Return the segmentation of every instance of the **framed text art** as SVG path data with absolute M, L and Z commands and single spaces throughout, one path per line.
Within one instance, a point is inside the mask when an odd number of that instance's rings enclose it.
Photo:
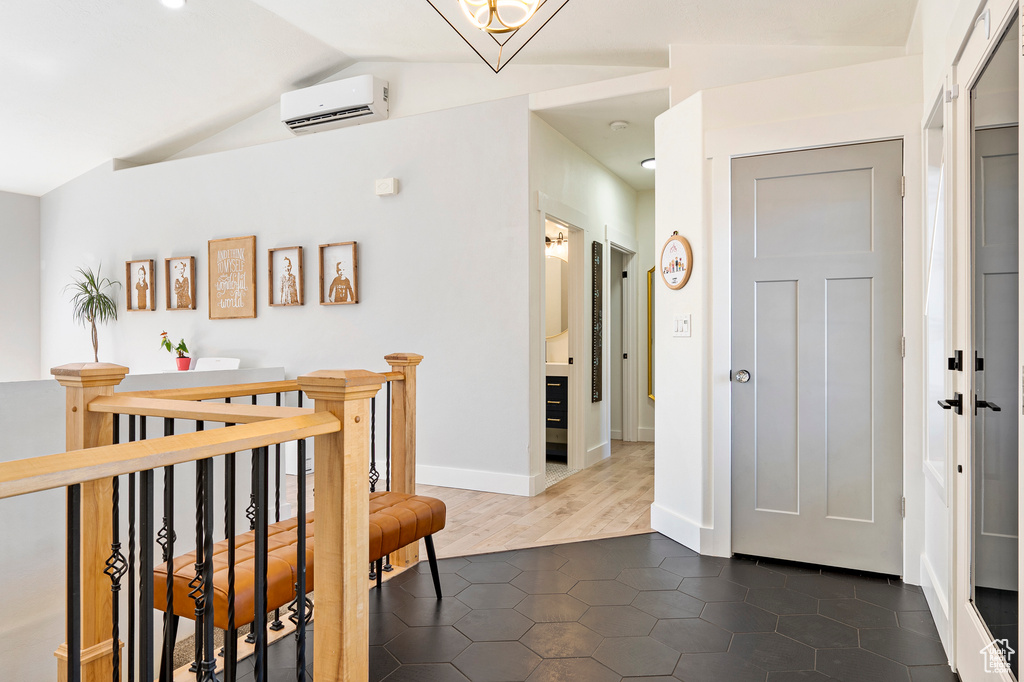
M 195 263 L 195 256 L 188 257 L 174 257 L 165 259 L 166 305 L 166 310 L 196 310 Z
M 358 277 L 357 246 L 355 241 L 319 245 L 319 296 L 321 305 L 358 304 Z
M 256 318 L 255 299 L 255 270 L 256 240 L 255 236 L 240 237 L 212 240 L 208 241 L 208 277 L 209 319 Z
M 687 283 L 692 271 L 692 250 L 687 239 L 678 235 L 678 231 L 673 234 L 666 243 L 662 251 L 660 265 L 662 277 L 668 288 L 675 290 L 682 288 Z
M 126 261 L 126 285 L 127 311 L 155 310 L 155 299 L 154 260 L 147 260 Z
M 269 306 L 300 306 L 304 304 L 303 291 L 304 276 L 303 265 L 303 250 L 301 246 L 283 247 L 268 250 L 269 286 Z

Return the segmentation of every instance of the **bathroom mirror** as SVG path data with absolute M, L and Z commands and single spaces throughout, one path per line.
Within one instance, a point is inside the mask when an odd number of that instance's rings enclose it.
M 546 337 L 550 339 L 566 332 L 568 327 L 568 262 L 561 258 L 549 255 L 545 258 L 546 264 Z

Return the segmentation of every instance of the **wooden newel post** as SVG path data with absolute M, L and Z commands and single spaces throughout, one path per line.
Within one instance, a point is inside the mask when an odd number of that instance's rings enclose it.
M 81 484 L 81 605 L 82 609 L 81 644 L 82 682 L 110 682 L 113 672 L 112 650 L 111 579 L 104 573 L 105 563 L 111 552 L 112 514 L 112 481 L 108 478 Z M 70 451 L 97 447 L 112 444 L 113 415 L 89 412 L 88 405 L 95 397 L 112 395 L 129 371 L 127 367 L 106 363 L 80 363 L 51 368 L 51 373 L 66 390 L 66 450 Z M 63 643 L 54 654 L 58 660 L 58 680 L 67 679 L 67 647 Z
M 392 491 L 416 495 L 416 369 L 423 359 L 422 355 L 407 353 L 397 353 L 385 356 L 385 360 L 391 367 L 392 371 L 404 374 L 404 380 L 392 382 Z M 408 567 L 419 562 L 419 542 L 401 548 L 391 559 L 393 566 Z
M 316 626 L 314 630 L 314 677 L 317 682 L 346 682 L 365 681 L 368 677 L 369 630 L 367 565 L 369 561 L 369 447 L 370 401 L 385 381 L 385 376 L 362 370 L 320 371 L 298 377 L 299 388 L 315 401 L 315 412 L 332 412 L 341 423 L 341 431 L 315 438 L 316 544 Z

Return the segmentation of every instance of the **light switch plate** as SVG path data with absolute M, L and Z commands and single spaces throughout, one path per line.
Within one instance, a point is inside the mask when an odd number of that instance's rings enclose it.
M 673 331 L 673 337 L 686 338 L 691 336 L 691 317 L 690 313 L 685 315 L 678 315 L 674 318 Z

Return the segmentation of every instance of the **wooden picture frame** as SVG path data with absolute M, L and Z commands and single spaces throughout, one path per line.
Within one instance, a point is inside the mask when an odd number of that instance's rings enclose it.
M 173 257 L 165 259 L 165 302 L 167 310 L 196 310 L 195 256 L 187 257 Z
M 668 288 L 674 290 L 680 289 L 686 285 L 692 272 L 693 258 L 691 246 L 686 238 L 678 235 L 675 231 L 672 236 L 667 240 L 662 250 L 659 262 L 662 278 Z
M 135 260 L 126 262 L 126 306 L 128 311 L 156 310 L 156 297 L 155 264 L 153 259 L 146 260 Z
M 251 236 L 208 240 L 208 283 L 209 319 L 240 319 L 256 317 L 256 236 Z
M 338 305 L 358 303 L 359 290 L 358 279 L 357 242 L 353 241 L 319 245 L 319 301 L 321 305 Z
M 299 246 L 274 248 L 268 250 L 268 290 L 269 306 L 276 307 L 300 306 L 304 304 L 304 281 L 303 248 Z

